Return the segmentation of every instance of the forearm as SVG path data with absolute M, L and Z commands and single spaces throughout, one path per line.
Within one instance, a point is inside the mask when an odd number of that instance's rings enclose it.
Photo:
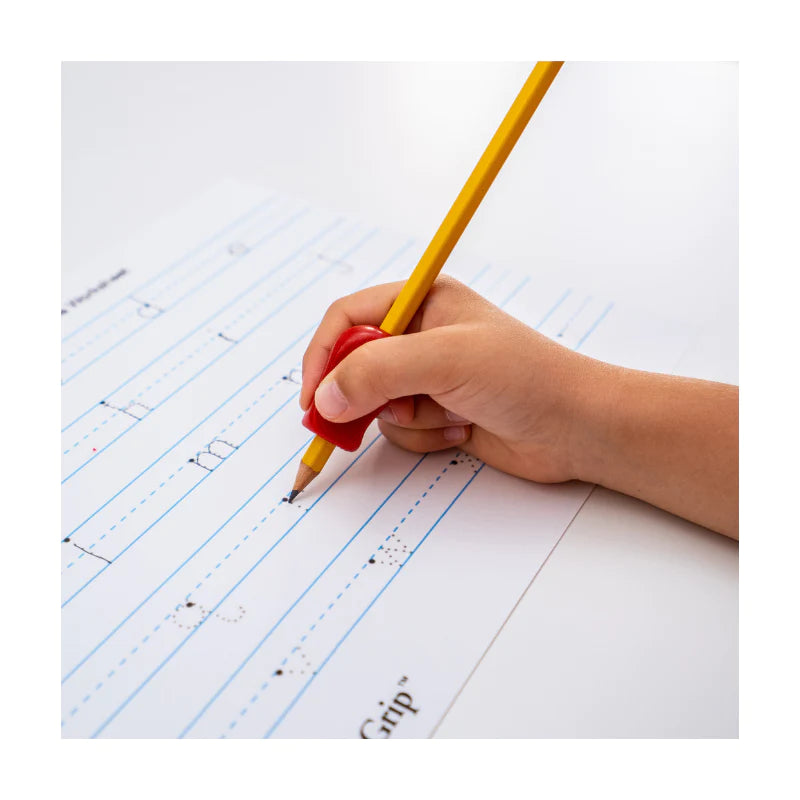
M 598 363 L 594 377 L 584 389 L 584 416 L 577 448 L 576 469 L 581 480 L 599 484 L 638 498 L 728 536 L 738 539 L 738 386 L 630 370 Z

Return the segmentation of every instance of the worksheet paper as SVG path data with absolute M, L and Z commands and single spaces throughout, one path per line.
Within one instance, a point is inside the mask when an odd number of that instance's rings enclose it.
M 336 451 L 321 475 L 292 506 L 283 501 L 311 435 L 302 425 L 298 402 L 301 356 L 324 310 L 336 298 L 366 286 L 407 277 L 427 243 L 250 187 L 223 185 L 105 258 L 64 278 L 62 316 L 62 737 L 430 737 L 505 621 L 592 489 L 585 484 L 539 485 L 507 476 L 456 449 L 422 456 L 399 450 L 371 427 L 357 453 Z M 541 281 L 534 265 L 500 266 L 454 255 L 446 271 L 566 347 L 625 365 L 670 372 L 689 341 L 685 332 L 616 300 Z

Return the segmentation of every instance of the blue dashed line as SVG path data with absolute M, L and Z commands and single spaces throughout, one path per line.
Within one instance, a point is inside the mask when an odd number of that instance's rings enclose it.
M 92 344 L 101 338 L 128 319 L 129 319 L 136 314 L 136 308 L 120 318 L 110 326 L 100 333 L 91 338 L 78 348 L 72 352 L 65 358 L 60 361 L 64 364 L 79 353 L 83 351 L 86 347 Z
M 90 434 L 86 434 L 80 439 L 74 443 L 71 447 L 64 451 L 63 450 L 63 455 L 67 455 L 73 449 L 79 445 L 80 443 L 88 438 Z M 110 420 L 117 416 L 118 412 L 114 412 L 111 416 L 104 420 L 96 427 L 89 433 L 94 433 L 98 431 L 100 427 L 107 424 Z
M 348 582 L 346 585 L 344 590 L 338 593 L 336 597 L 336 601 L 329 603 L 327 610 L 330 611 L 335 604 L 343 595 L 346 590 L 352 586 L 352 582 Z M 250 702 L 251 704 L 255 702 L 259 699 L 259 695 L 257 694 L 251 698 Z M 356 572 L 353 576 L 352 580 L 355 581 L 360 576 L 361 572 Z M 313 631 L 316 627 L 318 623 L 315 623 L 310 626 L 309 631 Z M 299 641 L 304 642 L 307 638 L 308 634 L 304 634 Z M 120 661 L 119 667 L 126 663 L 127 659 L 125 658 Z M 262 686 L 262 691 L 267 688 L 269 682 L 265 682 Z M 150 639 L 150 633 L 142 641 L 143 644 Z M 284 665 L 289 661 L 287 656 L 280 664 Z M 206 580 L 212 576 L 213 571 L 206 574 Z M 137 646 L 130 652 L 132 654 L 138 651 L 139 647 Z M 164 621 L 168 620 L 173 615 L 169 614 L 165 616 Z M 109 678 L 115 674 L 115 670 L 112 670 L 109 674 Z M 325 613 L 320 615 L 319 620 L 320 621 L 325 617 Z M 102 682 L 96 687 L 95 691 L 103 686 Z M 296 647 L 290 652 L 295 653 L 300 647 Z M 158 630 L 161 626 L 160 624 L 154 628 L 154 632 Z M 231 729 L 235 726 L 235 721 L 228 727 Z M 278 506 L 277 506 L 270 511 L 271 515 Z M 243 542 L 249 537 L 249 534 L 243 538 Z M 263 523 L 269 515 L 266 515 L 262 520 Z M 391 538 L 391 534 L 384 540 L 387 541 Z M 232 550 L 236 549 L 241 545 L 237 544 Z M 399 526 L 394 527 L 395 532 L 398 530 Z M 222 560 L 223 561 L 229 557 L 230 553 Z M 215 569 L 220 567 L 222 562 L 220 562 Z M 247 710 L 246 706 L 242 714 L 242 716 Z M 416 501 L 415 506 L 419 505 L 419 501 Z M 366 563 L 362 568 L 363 571 L 366 567 Z M 382 549 L 384 545 L 381 545 L 378 549 Z M 424 492 L 423 497 L 427 495 L 427 492 Z M 370 557 L 374 559 L 374 554 Z M 199 588 L 202 583 L 195 588 Z M 438 482 L 440 476 L 436 479 Z M 401 524 L 406 518 L 404 517 Z M 410 509 L 409 514 L 412 513 Z M 87 698 L 92 695 L 88 695 Z M 431 484 L 431 489 L 433 485 Z M 446 471 L 446 467 L 444 471 Z
M 162 626 L 159 624 L 154 627 L 152 632 L 143 637 L 140 644 L 133 647 L 130 652 L 129 656 L 136 654 L 139 650 L 141 645 L 147 643 L 150 639 L 153 633 L 156 633 Z M 93 692 L 88 694 L 83 700 L 84 704 L 90 697 L 104 686 L 104 681 L 100 681 L 96 686 Z M 111 679 L 116 673 L 116 667 L 108 672 L 106 680 Z M 127 657 L 121 659 L 118 665 L 118 668 L 126 664 L 127 662 Z M 168 620 L 174 615 L 169 614 L 163 619 Z M 180 605 L 176 606 L 176 610 L 180 608 Z

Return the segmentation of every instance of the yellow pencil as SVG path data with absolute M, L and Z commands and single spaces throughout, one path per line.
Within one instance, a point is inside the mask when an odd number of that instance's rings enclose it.
M 380 329 L 390 335 L 402 334 L 425 298 L 447 259 L 531 117 L 563 64 L 559 61 L 546 61 L 537 63 L 478 162 L 415 268 L 383 320 Z M 295 482 L 289 496 L 289 503 L 319 474 L 336 446 L 317 435 L 302 458 Z

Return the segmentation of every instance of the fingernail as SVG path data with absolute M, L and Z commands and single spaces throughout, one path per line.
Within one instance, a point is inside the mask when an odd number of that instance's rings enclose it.
M 445 440 L 454 442 L 463 440 L 466 436 L 466 429 L 462 426 L 456 426 L 444 428 L 443 433 Z
M 453 412 L 446 410 L 445 412 L 446 416 L 449 420 L 453 422 L 460 423 L 468 422 L 467 419 Z
M 330 419 L 334 419 L 344 413 L 348 407 L 348 402 L 335 381 L 331 380 L 323 383 L 317 388 L 315 395 L 315 403 L 318 411 L 325 417 Z
M 394 411 L 391 406 L 387 406 L 378 414 L 378 418 L 395 424 L 399 423 L 397 417 Z

